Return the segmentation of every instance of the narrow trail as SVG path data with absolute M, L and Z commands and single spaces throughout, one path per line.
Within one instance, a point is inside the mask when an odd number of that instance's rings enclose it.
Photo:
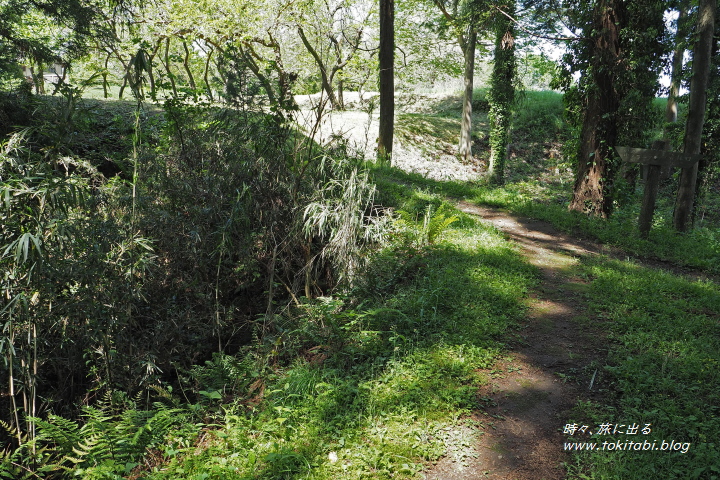
M 474 418 L 479 424 L 481 432 L 470 454 L 454 455 L 452 451 L 425 474 L 427 480 L 463 480 L 484 479 L 507 480 L 553 480 L 566 478 L 563 463 L 570 459 L 563 449 L 562 429 L 579 399 L 595 399 L 602 380 L 602 366 L 607 353 L 606 333 L 600 327 L 599 320 L 588 315 L 583 293 L 587 287 L 586 282 L 572 273 L 579 257 L 611 253 L 600 246 L 562 234 L 545 222 L 515 218 L 501 211 L 460 201 L 457 207 L 464 212 L 478 216 L 501 230 L 520 247 L 522 255 L 541 272 L 541 283 L 529 294 L 527 316 L 517 338 L 508 344 L 508 357 L 497 365 L 490 375 L 490 381 L 478 394 L 483 407 Z

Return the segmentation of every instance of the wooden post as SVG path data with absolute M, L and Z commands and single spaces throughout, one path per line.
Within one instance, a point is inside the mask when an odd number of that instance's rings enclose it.
M 649 235 L 656 202 L 657 194 L 659 187 L 661 165 L 648 165 L 647 176 L 644 188 L 643 195 L 642 205 L 638 223 L 641 238 L 647 239 Z
M 643 198 L 638 223 L 641 238 L 648 239 L 655 207 L 658 189 L 659 189 L 661 166 L 656 164 L 647 164 L 647 173 L 643 193 Z M 659 140 L 653 144 L 652 149 L 666 151 L 669 147 L 669 142 Z
M 662 141 L 654 143 L 653 147 L 663 149 L 641 149 L 618 146 L 614 148 L 623 161 L 630 163 L 640 163 L 648 166 L 646 179 L 644 188 L 642 205 L 638 223 L 641 238 L 648 238 L 653 216 L 660 179 L 660 171 L 663 166 L 675 166 L 683 168 L 687 168 L 697 164 L 702 155 L 696 154 L 691 155 L 666 151 L 668 144 Z

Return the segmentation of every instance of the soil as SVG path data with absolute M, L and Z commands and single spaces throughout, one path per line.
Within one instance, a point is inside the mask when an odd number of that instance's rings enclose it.
M 601 246 L 564 235 L 545 222 L 517 218 L 498 210 L 461 202 L 457 205 L 462 211 L 478 216 L 498 228 L 520 247 L 522 255 L 541 271 L 541 282 L 529 295 L 527 316 L 517 338 L 508 345 L 509 356 L 487 373 L 491 379 L 478 393 L 483 408 L 476 412 L 474 420 L 479 423 L 481 432 L 471 450 L 463 455 L 448 454 L 424 474 L 426 479 L 451 480 L 491 479 L 502 480 L 552 480 L 566 478 L 564 463 L 570 458 L 563 450 L 563 428 L 570 418 L 570 412 L 580 399 L 597 399 L 602 381 L 601 368 L 607 353 L 606 336 L 596 318 L 587 317 L 584 293 L 587 287 L 586 282 L 572 273 L 579 256 L 613 254 Z

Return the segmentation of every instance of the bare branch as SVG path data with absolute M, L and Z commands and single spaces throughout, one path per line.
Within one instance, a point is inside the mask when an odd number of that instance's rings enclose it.
M 523 27 L 519 22 L 519 21 L 500 8 L 496 6 L 494 8 L 499 12 L 515 23 L 518 28 L 529 35 L 534 37 L 539 38 L 550 40 L 561 41 L 575 41 L 582 40 L 585 38 L 576 35 L 572 37 L 559 37 L 547 36 L 534 33 Z

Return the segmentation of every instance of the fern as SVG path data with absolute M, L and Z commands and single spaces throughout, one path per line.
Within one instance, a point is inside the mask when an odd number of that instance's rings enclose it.
M 31 418 L 35 423 L 37 432 L 36 441 L 41 442 L 54 443 L 56 452 L 62 455 L 72 452 L 72 447 L 80 441 L 80 427 L 74 422 L 65 418 L 50 414 L 47 421 L 39 418 Z
M 458 216 L 452 215 L 447 215 L 445 212 L 444 204 L 433 213 L 432 205 L 428 205 L 427 212 L 425 216 L 423 230 L 425 239 L 429 245 L 434 244 L 438 237 L 453 223 L 459 220 Z
M 22 444 L 14 449 L 9 447 L 0 452 L 0 479 L 45 478 L 58 478 L 68 474 L 85 478 L 114 478 L 127 473 L 128 465 L 140 464 L 147 451 L 164 444 L 168 433 L 177 431 L 179 425 L 188 424 L 189 412 L 180 408 L 171 408 L 159 402 L 154 403 L 154 410 L 138 410 L 130 407 L 117 414 L 110 413 L 117 408 L 110 396 L 100 401 L 100 407 L 85 407 L 82 412 L 85 422 L 82 426 L 75 422 L 52 414 L 47 419 L 33 418 L 37 433 L 34 439 L 28 440 L 26 436 L 21 436 Z M 0 429 L 12 438 L 17 438 L 17 431 L 14 426 L 0 421 Z
M 52 458 L 48 451 L 48 447 L 38 446 L 38 438 L 30 439 L 26 433 L 21 433 L 19 437 L 20 445 L 13 450 L 8 442 L 5 449 L 0 451 L 0 478 L 7 478 L 15 480 L 22 480 L 32 478 L 43 478 L 40 474 L 44 472 L 50 472 L 55 470 L 51 462 Z M 18 430 L 13 426 L 1 420 L 0 421 L 0 426 L 4 432 L 14 438 L 18 438 Z
M 406 243 L 415 243 L 419 246 L 431 245 L 435 243 L 442 233 L 453 223 L 459 220 L 457 216 L 446 213 L 447 208 L 445 204 L 436 209 L 433 204 L 428 204 L 425 213 L 421 230 L 415 227 L 416 223 L 408 212 L 401 210 L 397 211 L 399 218 L 396 218 L 394 223 L 397 231 Z

